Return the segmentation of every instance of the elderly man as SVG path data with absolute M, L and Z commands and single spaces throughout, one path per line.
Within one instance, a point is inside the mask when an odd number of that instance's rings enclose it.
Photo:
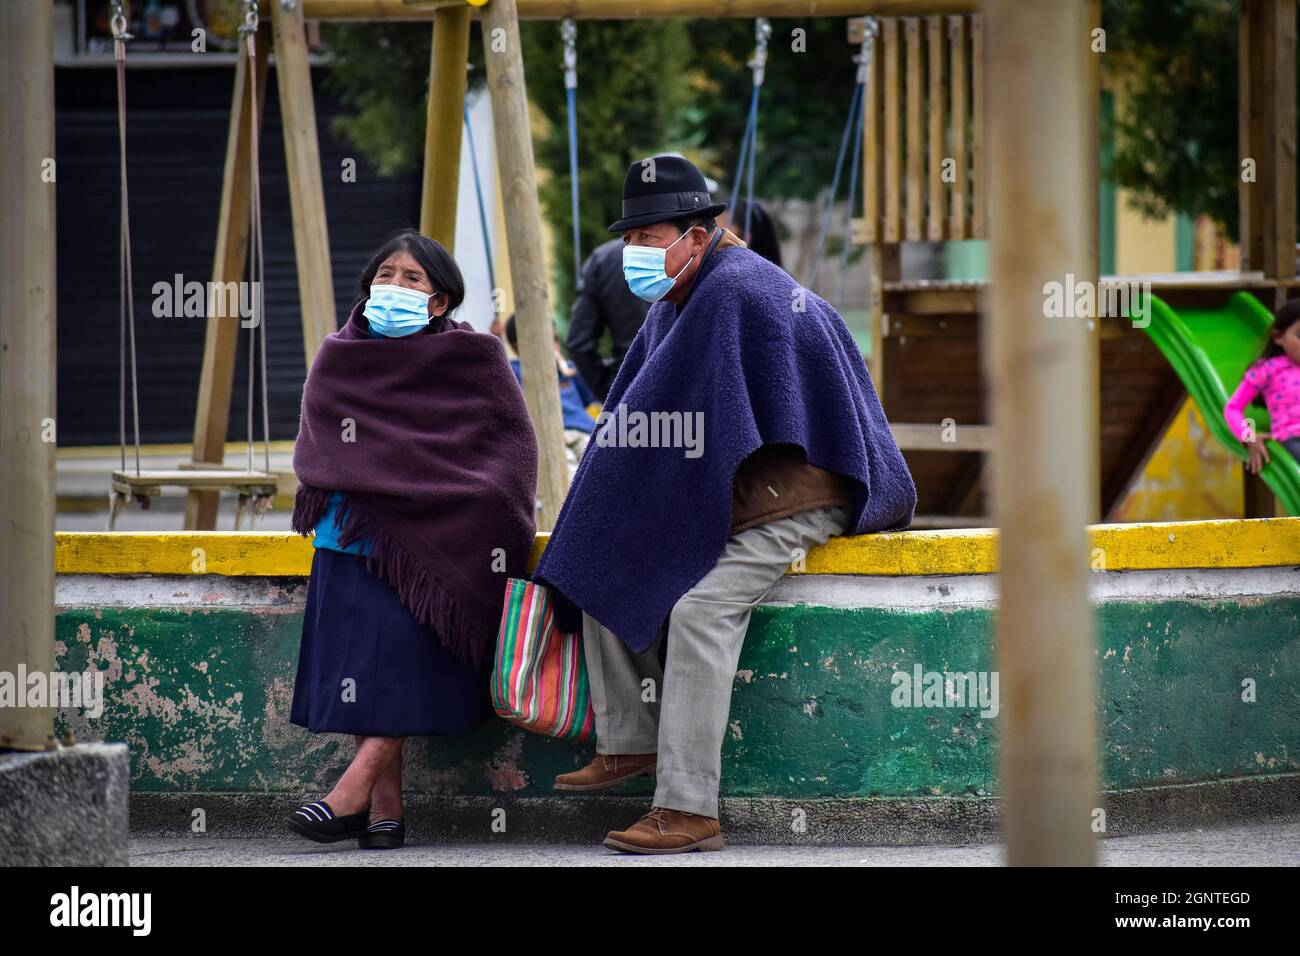
M 608 228 L 623 237 L 623 272 L 631 291 L 654 304 L 621 367 L 535 576 L 556 594 L 562 624 L 579 609 L 597 733 L 597 754 L 588 767 L 556 778 L 557 791 L 601 791 L 642 775 L 658 776 L 652 810 L 628 829 L 607 834 L 606 847 L 632 853 L 671 853 L 722 848 L 718 806 L 721 754 L 736 669 L 752 611 L 793 562 L 832 536 L 905 528 L 915 511 L 915 486 L 891 434 L 854 339 L 832 307 L 713 221 L 726 205 L 711 202 L 701 171 L 683 158 L 662 155 L 632 163 L 624 183 L 623 217 Z M 659 649 L 666 636 L 666 663 L 661 671 Z
M 606 398 L 623 359 L 645 319 L 650 303 L 632 292 L 624 279 L 622 267 L 622 239 L 616 238 L 598 246 L 583 264 L 569 319 L 569 328 L 565 346 L 583 379 L 603 402 Z M 600 353 L 605 332 L 609 332 L 611 356 L 606 357 Z M 717 193 L 718 183 L 706 177 L 704 181 L 709 194 Z M 670 152 L 663 155 L 684 158 L 680 153 Z

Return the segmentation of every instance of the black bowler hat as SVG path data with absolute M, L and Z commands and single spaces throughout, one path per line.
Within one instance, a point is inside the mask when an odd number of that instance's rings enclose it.
M 693 215 L 716 216 L 727 208 L 727 203 L 713 203 L 703 173 L 686 158 L 669 154 L 663 154 L 633 162 L 629 167 L 623 188 L 622 217 L 608 227 L 610 232 L 620 232 L 637 227 Z

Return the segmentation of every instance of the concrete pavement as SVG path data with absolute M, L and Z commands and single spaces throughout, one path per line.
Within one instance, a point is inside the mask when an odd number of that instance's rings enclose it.
M 494 843 L 411 843 L 398 851 L 361 851 L 351 843 L 320 845 L 295 838 L 133 838 L 130 849 L 131 866 L 750 866 L 993 866 L 1001 864 L 1004 850 L 1000 845 L 970 846 L 872 847 L 733 846 L 724 851 L 653 857 L 631 857 L 609 851 L 598 845 Z M 1300 816 L 1283 816 L 1244 826 L 1190 830 L 1107 839 L 1101 843 L 1100 862 L 1107 866 L 1300 866 Z

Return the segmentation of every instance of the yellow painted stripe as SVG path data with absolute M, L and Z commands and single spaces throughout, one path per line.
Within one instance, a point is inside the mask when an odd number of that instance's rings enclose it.
M 247 533 L 201 532 L 154 533 L 148 532 L 61 532 L 56 534 L 56 567 L 59 574 L 139 574 L 180 575 L 208 573 L 235 576 L 302 576 L 310 573 L 313 548 L 309 540 L 292 533 L 252 532 Z
M 176 533 L 118 532 L 60 532 L 55 536 L 58 573 L 139 574 L 177 574 L 212 573 L 236 576 L 296 576 L 309 574 L 312 551 L 309 541 L 291 533 L 180 532 Z M 1237 520 L 1093 526 L 1090 530 L 1090 565 L 1099 570 L 1266 567 L 1300 565 L 1300 517 L 1245 521 Z M 856 575 L 940 575 L 992 573 L 997 567 L 997 531 L 965 530 L 917 531 L 834 539 L 810 552 L 800 573 Z M 529 565 L 534 566 L 550 536 L 538 534 Z

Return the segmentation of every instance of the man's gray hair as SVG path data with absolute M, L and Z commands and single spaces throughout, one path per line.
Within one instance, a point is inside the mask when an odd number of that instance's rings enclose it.
M 683 234 L 690 229 L 696 226 L 700 226 L 711 233 L 716 226 L 715 217 L 696 214 L 692 214 L 668 221 L 678 230 L 679 234 Z

